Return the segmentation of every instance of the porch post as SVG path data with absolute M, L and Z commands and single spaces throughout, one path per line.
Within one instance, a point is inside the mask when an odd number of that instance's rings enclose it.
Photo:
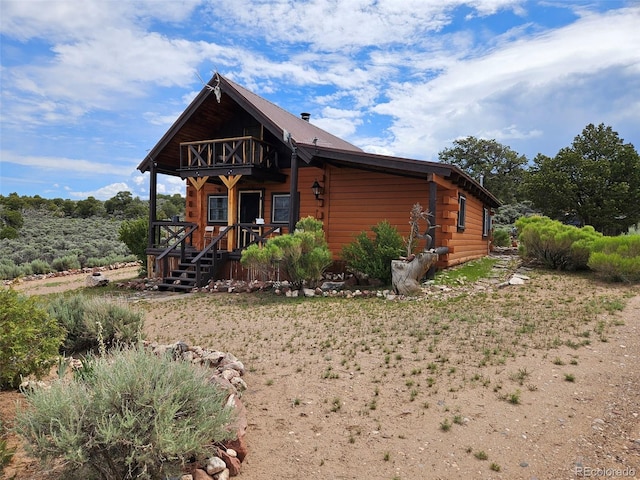
M 149 170 L 150 174 L 149 203 L 149 219 L 148 242 L 148 248 L 152 248 L 154 243 L 154 228 L 153 224 L 156 220 L 157 198 L 157 169 L 156 171 L 157 164 L 155 161 L 151 161 Z
M 242 175 L 230 175 L 226 176 L 222 175 L 218 177 L 220 178 L 227 188 L 228 192 L 228 209 L 227 207 L 228 220 L 227 225 L 231 226 L 236 224 L 238 219 L 237 204 L 237 190 L 236 186 Z M 227 250 L 230 252 L 234 250 L 236 242 L 236 237 L 237 233 L 235 230 L 231 229 L 227 235 Z
M 298 222 L 298 214 L 299 210 L 298 201 L 298 167 L 297 148 L 295 145 L 291 145 L 292 150 L 291 159 L 290 188 L 290 199 L 289 222 L 288 228 L 291 235 L 294 232 L 296 223 Z
M 435 227 L 436 223 L 437 207 L 437 184 L 433 179 L 432 174 L 429 177 L 429 205 L 428 210 L 432 216 L 430 223 L 433 227 Z M 436 242 L 437 228 L 431 228 L 431 231 L 427 232 L 432 238 L 431 244 L 431 248 L 436 249 Z M 435 265 L 432 265 L 429 269 L 426 275 L 428 279 L 435 279 Z

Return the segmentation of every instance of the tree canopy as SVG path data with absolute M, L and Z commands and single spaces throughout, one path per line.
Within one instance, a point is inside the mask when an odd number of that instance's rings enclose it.
M 527 159 L 524 155 L 520 155 L 509 147 L 501 144 L 495 140 L 480 139 L 471 136 L 461 139 L 455 140 L 453 148 L 446 148 L 438 153 L 439 161 L 457 166 L 477 180 L 482 179 L 484 186 L 503 203 L 513 203 L 521 199 L 519 189 L 524 173 Z
M 561 149 L 555 157 L 549 157 L 539 154 L 534 160 L 534 164 L 527 175 L 524 188 L 528 197 L 545 215 L 565 221 L 570 218 L 575 218 L 579 224 L 591 225 L 598 231 L 608 235 L 614 235 L 627 231 L 629 227 L 640 221 L 640 157 L 632 144 L 624 142 L 610 126 L 589 124 L 574 140 L 571 146 Z

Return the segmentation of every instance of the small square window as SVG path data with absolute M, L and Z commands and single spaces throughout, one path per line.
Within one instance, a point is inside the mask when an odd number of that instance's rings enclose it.
M 208 199 L 208 222 L 213 223 L 226 223 L 228 218 L 228 199 L 227 195 L 211 195 Z
M 466 197 L 460 194 L 459 199 L 458 219 L 457 226 L 458 230 L 464 230 L 465 228 L 466 214 Z
M 272 208 L 271 223 L 288 223 L 289 219 L 290 205 L 290 194 L 273 194 L 272 199 Z

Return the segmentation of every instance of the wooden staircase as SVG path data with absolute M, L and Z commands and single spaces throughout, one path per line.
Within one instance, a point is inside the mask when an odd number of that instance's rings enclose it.
M 187 248 L 185 251 L 184 259 L 179 262 L 178 267 L 170 272 L 169 276 L 164 277 L 162 283 L 158 284 L 158 289 L 162 291 L 188 292 L 194 289 L 206 286 L 212 278 L 216 275 L 217 271 L 226 261 L 229 253 L 225 251 L 208 251 L 201 255 L 201 252 L 194 248 Z

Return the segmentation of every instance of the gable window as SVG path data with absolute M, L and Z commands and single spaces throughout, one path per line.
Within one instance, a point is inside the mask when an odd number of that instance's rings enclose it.
M 483 237 L 488 237 L 491 230 L 491 216 L 490 211 L 487 207 L 483 208 Z
M 459 231 L 463 231 L 465 229 L 466 215 L 466 197 L 460 194 L 459 199 L 458 218 L 457 227 Z
M 271 219 L 272 223 L 286 223 L 289 221 L 290 203 L 290 194 L 273 194 L 272 199 L 272 206 Z
M 208 223 L 226 223 L 228 218 L 228 199 L 227 195 L 211 195 L 208 199 Z

